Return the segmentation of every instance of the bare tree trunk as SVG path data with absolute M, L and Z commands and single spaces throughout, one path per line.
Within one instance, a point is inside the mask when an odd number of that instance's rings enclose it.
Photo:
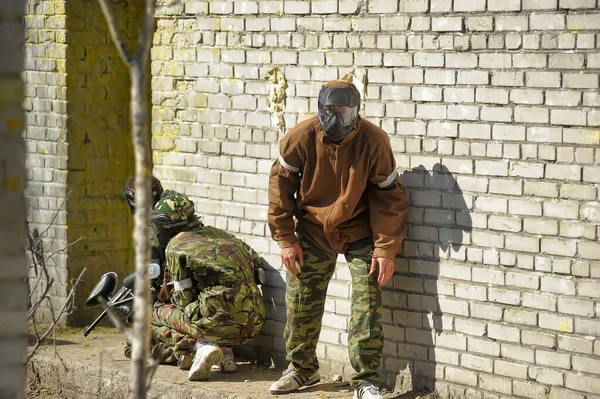
M 150 285 L 148 275 L 148 268 L 150 257 L 149 229 L 152 202 L 151 187 L 152 166 L 151 161 L 151 151 L 149 143 L 149 123 L 147 109 L 146 70 L 155 27 L 154 18 L 157 0 L 146 0 L 144 20 L 139 39 L 137 52 L 134 57 L 130 56 L 118 31 L 108 0 L 98 0 L 108 24 L 110 33 L 120 55 L 130 70 L 131 90 L 130 108 L 131 112 L 132 137 L 135 159 L 135 173 L 136 185 L 134 227 L 135 263 L 134 316 L 131 364 L 131 397 L 137 399 L 145 399 L 148 386 L 148 362 L 150 342 L 150 316 L 151 308 Z

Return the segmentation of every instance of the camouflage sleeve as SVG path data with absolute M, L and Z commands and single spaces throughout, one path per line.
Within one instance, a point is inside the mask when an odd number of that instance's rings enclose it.
M 243 242 L 243 246 L 250 255 L 254 268 L 261 268 L 262 266 L 262 261 L 260 255 L 250 247 L 247 243 Z
M 159 244 L 156 236 L 152 227 L 150 225 L 149 235 L 149 239 L 151 250 L 151 259 L 159 259 L 159 264 L 163 267 L 165 260 L 164 248 L 161 248 Z
M 191 274 L 185 266 L 181 264 L 179 255 L 175 253 L 167 253 L 167 266 L 172 283 L 173 281 L 172 301 L 178 308 L 183 309 L 192 301 L 196 299 L 196 288 L 192 281 Z

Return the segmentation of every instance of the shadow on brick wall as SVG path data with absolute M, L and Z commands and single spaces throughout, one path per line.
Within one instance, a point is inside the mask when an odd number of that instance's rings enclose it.
M 396 271 L 392 286 L 388 286 L 383 295 L 386 342 L 382 367 L 383 385 L 401 393 L 426 389 L 434 391 L 437 379 L 443 377 L 443 369 L 437 365 L 437 357 L 444 356 L 443 347 L 458 345 L 445 331 L 453 330 L 452 319 L 444 316 L 440 303 L 444 301 L 444 295 L 454 296 L 454 286 L 451 282 L 437 280 L 440 275 L 449 275 L 442 270 L 451 262 L 460 262 L 466 259 L 466 249 L 463 244 L 467 244 L 472 225 L 469 207 L 453 175 L 443 165 L 436 163 L 430 172 L 423 165 L 404 172 L 401 177 L 407 188 L 409 207 L 407 218 L 407 235 L 403 244 L 403 248 L 396 261 Z

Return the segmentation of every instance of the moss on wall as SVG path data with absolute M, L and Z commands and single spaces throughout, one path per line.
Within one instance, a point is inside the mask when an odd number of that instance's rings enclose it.
M 72 242 L 82 236 L 86 238 L 81 243 L 69 249 L 68 272 L 69 279 L 76 278 L 83 268 L 87 268 L 85 281 L 77 293 L 77 310 L 70 316 L 69 324 L 78 325 L 87 323 L 98 313 L 98 309 L 85 309 L 83 302 L 101 275 L 108 271 L 116 271 L 121 280 L 133 271 L 132 230 L 132 219 L 121 195 L 126 182 L 134 172 L 133 150 L 130 129 L 129 98 L 129 79 L 128 70 L 119 56 L 109 35 L 107 25 L 96 0 L 70 0 L 66 5 L 68 46 L 66 55 L 68 134 L 67 141 L 69 146 L 68 183 L 70 194 L 67 203 L 68 225 L 68 241 Z M 122 34 L 129 48 L 135 49 L 138 33 L 143 17 L 143 0 L 111 2 Z

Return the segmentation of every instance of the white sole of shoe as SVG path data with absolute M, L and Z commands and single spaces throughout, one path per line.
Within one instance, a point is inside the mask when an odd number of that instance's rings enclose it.
M 194 381 L 207 380 L 210 374 L 212 365 L 219 364 L 222 360 L 223 354 L 220 348 L 216 347 L 207 356 L 205 361 L 202 367 L 200 367 L 192 373 L 188 374 L 188 381 Z
M 278 395 L 287 394 L 295 392 L 301 388 L 311 386 L 317 384 L 321 379 L 320 375 L 317 374 L 308 379 L 304 384 L 293 390 L 274 389 L 270 389 L 270 393 L 274 395 Z

